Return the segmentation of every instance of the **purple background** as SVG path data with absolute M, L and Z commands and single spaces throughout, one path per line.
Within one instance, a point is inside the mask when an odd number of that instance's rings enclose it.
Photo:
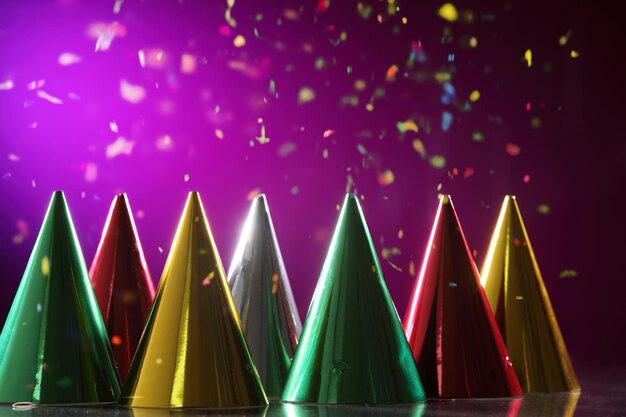
M 435 213 L 439 183 L 453 198 L 470 246 L 480 267 L 504 194 L 516 194 L 569 350 L 577 367 L 624 362 L 625 225 L 623 218 L 623 170 L 626 153 L 618 123 L 624 111 L 620 35 L 615 8 L 584 6 L 576 2 L 458 1 L 459 20 L 450 23 L 436 14 L 442 2 L 396 1 L 396 12 L 380 1 L 336 1 L 325 11 L 321 1 L 236 1 L 231 11 L 237 27 L 231 27 L 225 17 L 227 1 L 124 1 L 116 14 L 113 1 L 1 1 L 0 10 L 0 320 L 6 316 L 53 190 L 64 189 L 88 264 L 93 257 L 112 197 L 119 192 L 128 193 L 153 279 L 158 280 L 188 191 L 200 191 L 226 270 L 254 190 L 266 192 L 296 299 L 304 319 L 346 188 L 363 196 L 362 205 L 380 257 L 383 248 L 397 248 L 401 252 L 380 261 L 399 312 L 403 317 L 415 277 L 409 273 L 411 261 L 418 270 Z M 134 104 L 124 99 L 119 91 L 122 80 L 145 89 L 145 98 Z M 107 157 L 107 148 L 120 136 L 134 143 L 130 154 Z M 192 72 L 181 71 L 181 54 L 188 54 L 197 63 Z M 299 104 L 298 95 L 305 86 L 315 91 L 315 100 Z M 75 54 L 82 60 L 69 66 L 58 63 L 61 53 Z M 396 123 L 411 119 L 420 130 L 401 133 Z M 394 173 L 394 183 L 384 186 L 378 179 L 387 169 Z M 437 169 L 429 161 L 435 154 L 445 158 L 445 166 Z M 418 138 L 427 152 L 423 157 L 413 147 Z M 441 125 L 444 111 L 453 119 L 448 129 Z M 397 65 L 395 80 L 385 79 L 390 66 Z M 518 156 L 506 151 L 509 143 L 522 149 Z M 233 45 L 237 34 L 246 38 L 244 47 Z M 146 51 L 147 66 L 140 66 L 139 50 Z M 564 270 L 575 270 L 577 277 L 559 278 Z M 478 102 L 468 100 L 473 89 L 481 92 Z M 532 67 L 524 59 L 525 50 L 532 49 Z M 264 124 L 269 143 L 258 142 Z M 448 86 L 436 80 L 447 73 L 451 77 Z M 485 136 L 483 141 L 473 140 L 476 131 Z M 57 97 L 63 104 L 50 103 L 48 96 Z M 565 46 L 558 41 L 571 30 Z M 46 81 L 30 90 L 29 82 Z M 606 20 L 595 26 L 595 17 Z

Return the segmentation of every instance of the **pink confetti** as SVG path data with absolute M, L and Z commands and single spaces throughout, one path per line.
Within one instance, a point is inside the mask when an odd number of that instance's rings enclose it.
M 37 90 L 37 96 L 40 98 L 45 100 L 53 104 L 57 104 L 59 105 L 64 104 L 62 100 L 47 93 L 41 90 Z
M 123 99 L 135 105 L 145 99 L 146 93 L 145 89 L 142 86 L 130 84 L 129 82 L 124 79 L 122 79 L 120 83 L 120 93 Z
M 527 184 L 530 182 L 530 175 L 526 174 L 525 176 L 524 174 L 523 181 L 526 185 Z
M 115 157 L 119 155 L 130 155 L 136 142 L 127 140 L 124 137 L 120 136 L 113 143 L 109 144 L 106 148 L 106 157 L 110 159 Z
M 75 54 L 67 52 L 61 54 L 58 58 L 58 63 L 63 66 L 67 66 L 75 64 L 81 62 L 82 58 L 79 56 Z
M 328 129 L 323 132 L 323 138 L 327 139 L 328 138 L 335 134 L 337 132 L 333 129 Z
M 231 28 L 227 25 L 223 25 L 219 27 L 218 31 L 220 35 L 226 37 L 230 37 L 232 34 Z
M 41 87 L 45 85 L 46 82 L 45 79 L 40 79 L 42 80 L 34 80 L 27 84 L 27 89 L 30 90 L 34 90 Z

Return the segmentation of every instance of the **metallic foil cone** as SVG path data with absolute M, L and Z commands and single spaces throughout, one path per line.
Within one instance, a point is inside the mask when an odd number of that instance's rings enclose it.
M 547 292 L 529 239 L 515 197 L 507 196 L 504 201 L 491 241 L 482 271 L 482 284 L 507 346 L 513 364 L 524 392 L 554 392 L 580 389 Z
M 249 352 L 221 262 L 198 193 L 190 193 L 175 236 L 160 282 L 152 309 L 126 381 L 120 403 L 135 407 L 175 408 L 186 407 L 244 407 L 266 405 L 267 400 Z
M 444 398 L 498 397 L 521 396 L 521 390 L 503 341 L 479 280 L 479 276 L 449 196 L 441 196 L 422 267 L 411 297 L 409 308 L 404 319 L 404 328 L 415 357 L 428 396 Z
M 48 210 L 0 337 L 0 403 L 27 402 L 50 404 L 91 403 L 114 402 L 120 394 L 119 382 L 106 332 L 90 282 L 88 273 L 65 199 L 62 192 L 54 192 Z
M 228 278 L 246 337 L 250 351 L 267 394 L 273 397 L 279 397 L 283 389 L 302 327 L 272 223 L 265 196 L 260 194 L 254 199 L 246 221 L 229 271 Z
M 349 194 L 345 200 L 310 307 L 282 397 L 285 401 L 319 403 L 399 404 L 420 402 L 425 399 L 424 393 L 418 372 L 392 300 L 388 292 L 368 229 L 356 197 Z
M 90 269 L 92 283 L 111 343 L 114 357 L 122 380 L 126 378 L 134 354 L 145 325 L 154 297 L 154 288 L 143 253 L 126 195 L 120 193 L 113 200 L 98 249 Z

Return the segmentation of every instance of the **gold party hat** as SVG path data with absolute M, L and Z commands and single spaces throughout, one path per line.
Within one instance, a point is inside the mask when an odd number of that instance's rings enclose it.
M 576 377 L 564 342 L 529 239 L 516 200 L 514 196 L 506 196 L 494 231 L 482 271 L 481 280 L 493 312 L 506 344 L 512 362 L 524 392 L 552 392 L 576 390 L 580 388 Z
M 136 407 L 177 408 L 183 407 L 222 408 L 259 406 L 267 404 L 267 399 L 250 355 L 218 252 L 215 245 L 198 193 L 192 192 L 189 196 L 166 263 L 151 312 L 126 381 L 120 404 Z

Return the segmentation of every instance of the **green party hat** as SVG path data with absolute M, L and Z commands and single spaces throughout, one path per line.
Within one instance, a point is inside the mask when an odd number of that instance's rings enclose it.
M 347 194 L 310 307 L 282 397 L 285 401 L 319 403 L 399 404 L 425 401 L 425 396 L 415 363 L 396 310 L 385 283 L 377 256 L 357 198 L 353 195 Z
M 109 342 L 68 208 L 62 192 L 54 192 L 41 229 L 0 337 L 0 403 L 29 402 L 47 404 L 91 403 L 114 402 L 120 394 L 120 388 Z

